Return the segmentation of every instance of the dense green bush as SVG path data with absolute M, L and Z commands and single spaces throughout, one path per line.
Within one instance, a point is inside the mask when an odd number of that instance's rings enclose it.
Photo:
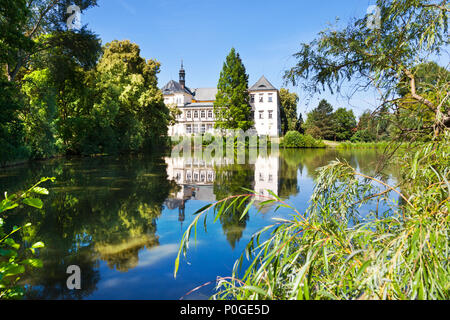
M 351 142 L 355 143 L 360 142 L 373 142 L 377 139 L 376 138 L 369 130 L 365 129 L 366 130 L 360 130 L 355 133 L 351 138 Z
M 324 143 L 315 139 L 310 135 L 303 135 L 301 134 L 297 131 L 289 131 L 285 136 L 282 141 L 281 145 L 285 148 L 321 148 L 325 147 Z

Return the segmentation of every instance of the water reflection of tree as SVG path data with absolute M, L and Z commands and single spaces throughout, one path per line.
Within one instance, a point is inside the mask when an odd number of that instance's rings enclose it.
M 44 268 L 33 270 L 23 281 L 31 286 L 27 297 L 35 299 L 78 299 L 88 296 L 95 290 L 100 277 L 98 268 L 100 259 L 106 261 L 109 267 L 125 272 L 137 265 L 139 251 L 159 244 L 156 234 L 157 227 L 156 222 L 162 211 L 162 205 L 173 185 L 167 179 L 165 162 L 158 158 L 147 159 L 135 156 L 118 160 L 112 158 L 86 159 L 66 162 L 62 161 L 46 164 L 34 171 L 30 170 L 26 180 L 35 181 L 41 176 L 56 176 L 57 182 L 53 185 L 49 185 L 50 194 L 45 200 L 44 210 L 21 212 L 7 220 L 7 224 L 16 225 L 23 221 L 31 221 L 33 225 L 23 236 L 25 241 L 32 243 L 36 240 L 42 241 L 47 245 L 39 253 L 39 257 L 44 261 Z M 80 266 L 82 275 L 82 290 L 69 291 L 66 287 L 66 267 L 72 264 Z
M 381 172 L 377 172 L 377 167 L 384 150 L 364 149 L 341 150 L 337 149 L 298 149 L 296 150 L 282 150 L 281 156 L 286 159 L 294 159 L 298 162 L 301 169 L 302 170 L 306 168 L 307 175 L 313 179 L 316 179 L 318 174 L 317 169 L 327 165 L 332 161 L 337 159 L 346 161 L 354 168 L 364 174 L 371 176 L 381 176 L 385 181 L 391 173 L 395 175 L 394 168 L 386 168 Z
M 214 184 L 214 193 L 218 201 L 226 198 L 230 196 L 246 193 L 242 188 L 252 189 L 254 181 L 254 165 L 243 165 L 233 164 L 235 165 L 217 166 L 215 167 L 216 177 Z M 240 218 L 245 208 L 246 204 L 245 202 L 238 210 L 224 214 L 219 218 L 224 232 L 228 241 L 233 249 L 242 237 L 245 229 L 249 220 L 249 215 L 246 215 L 242 220 Z
M 296 195 L 299 191 L 298 178 L 297 180 L 298 170 L 303 171 L 303 165 L 300 158 L 297 155 L 297 150 L 287 149 L 282 149 L 280 152 L 280 158 L 279 187 L 279 191 L 278 195 L 282 198 L 287 198 L 292 195 Z

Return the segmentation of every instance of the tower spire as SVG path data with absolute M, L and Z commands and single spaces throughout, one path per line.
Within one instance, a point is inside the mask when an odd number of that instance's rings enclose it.
M 183 89 L 185 88 L 185 72 L 183 64 L 183 60 L 181 60 L 181 68 L 179 72 L 179 82 Z

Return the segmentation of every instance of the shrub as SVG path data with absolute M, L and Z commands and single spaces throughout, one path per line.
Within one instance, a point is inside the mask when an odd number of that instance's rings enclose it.
M 321 141 L 319 141 L 315 139 L 310 135 L 309 134 L 305 135 L 300 134 L 298 131 L 289 131 L 284 137 L 282 142 L 282 146 L 286 148 L 321 148 L 325 147 L 325 144 Z
M 287 148 L 304 148 L 305 146 L 305 141 L 304 136 L 297 131 L 289 131 L 285 136 L 283 139 L 283 146 Z
M 352 135 L 351 142 L 355 143 L 360 142 L 371 142 L 375 141 L 375 136 L 366 129 L 367 130 L 361 130 L 357 131 L 353 136 Z

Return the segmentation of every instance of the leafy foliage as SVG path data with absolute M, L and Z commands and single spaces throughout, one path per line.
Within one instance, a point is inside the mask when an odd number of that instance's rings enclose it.
M 313 138 L 312 136 L 308 135 L 303 135 L 301 134 L 297 131 L 289 131 L 285 136 L 282 141 L 282 146 L 285 148 L 320 148 L 325 147 L 325 146 L 322 141 L 318 141 Z
M 356 126 L 356 121 L 352 110 L 348 110 L 344 108 L 340 108 L 334 111 L 332 105 L 324 99 L 322 99 L 316 108 L 307 114 L 307 119 L 303 126 L 305 129 L 305 133 L 309 134 L 318 139 L 335 140 L 341 141 L 350 139 Z
M 281 87 L 279 94 L 280 94 L 280 98 L 281 110 L 280 108 L 281 126 L 282 134 L 285 135 L 289 131 L 293 131 L 295 130 L 303 133 L 302 125 L 303 121 L 301 113 L 297 117 L 297 107 L 299 99 L 298 94 L 291 92 L 287 89 Z
M 232 276 L 219 279 L 217 286 L 218 291 L 213 298 L 222 299 L 430 299 L 449 299 L 448 231 L 449 219 L 448 187 L 449 171 L 446 160 L 449 156 L 449 148 L 440 143 L 433 142 L 426 145 L 417 145 L 417 152 L 400 155 L 399 160 L 408 164 L 410 169 L 406 170 L 400 193 L 398 186 L 391 186 L 378 179 L 357 172 L 348 163 L 335 161 L 320 169 L 317 182 L 310 206 L 305 213 L 301 213 L 272 193 L 272 197 L 266 198 L 262 205 L 270 205 L 276 203 L 293 211 L 292 219 L 275 219 L 274 224 L 264 228 L 254 234 L 245 251 L 235 265 Z M 241 218 L 247 214 L 254 200 L 263 197 L 252 192 L 245 195 L 232 197 L 201 209 L 193 223 L 185 233 L 176 263 L 175 274 L 182 254 L 186 250 L 190 234 L 202 216 L 213 208 L 217 219 L 240 208 L 244 212 Z M 366 215 L 359 209 L 365 204 L 376 199 L 380 207 L 388 207 L 386 212 L 373 211 Z M 250 259 L 250 266 L 241 275 L 240 268 L 245 258 Z M 392 202 L 392 193 L 399 195 L 400 203 Z
M 54 178 L 44 178 L 26 191 L 18 195 L 9 196 L 5 192 L 5 198 L 0 203 L 0 299 L 19 299 L 23 297 L 25 289 L 17 284 L 21 276 L 26 270 L 26 266 L 33 268 L 42 268 L 43 265 L 41 260 L 36 258 L 26 258 L 30 253 L 34 255 L 37 249 L 44 247 L 43 243 L 39 241 L 35 243 L 28 248 L 23 248 L 23 246 L 15 241 L 12 236 L 16 233 L 25 228 L 29 228 L 32 223 L 28 223 L 21 227 L 15 226 L 11 232 L 5 232 L 3 228 L 4 222 L 3 216 L 5 212 L 13 209 L 22 204 L 42 210 L 43 204 L 40 199 L 35 197 L 35 195 L 48 195 L 48 190 L 38 186 L 49 180 L 54 180 Z
M 448 84 L 433 87 L 433 99 L 419 91 L 421 87 L 416 74 L 419 70 L 416 65 L 426 61 L 434 54 L 439 54 L 448 43 L 448 14 L 450 10 L 446 0 L 435 1 L 431 0 L 377 0 L 376 5 L 381 9 L 381 29 L 372 30 L 366 27 L 368 16 L 356 19 L 342 29 L 330 28 L 320 33 L 318 38 L 307 44 L 303 44 L 300 51 L 294 55 L 298 61 L 296 65 L 285 73 L 285 79 L 294 84 L 301 83 L 308 92 L 317 93 L 326 89 L 340 91 L 348 82 L 352 83 L 352 92 L 364 91 L 371 87 L 375 87 L 381 95 L 382 103 L 379 108 L 382 113 L 386 107 L 397 115 L 393 119 L 403 136 L 417 135 L 417 128 L 421 131 L 419 135 L 426 133 L 437 135 L 450 123 Z M 417 124 L 413 117 L 428 109 L 433 114 L 432 123 Z M 407 79 L 408 96 L 397 97 L 399 79 Z M 416 112 L 401 112 L 412 99 L 416 105 Z

